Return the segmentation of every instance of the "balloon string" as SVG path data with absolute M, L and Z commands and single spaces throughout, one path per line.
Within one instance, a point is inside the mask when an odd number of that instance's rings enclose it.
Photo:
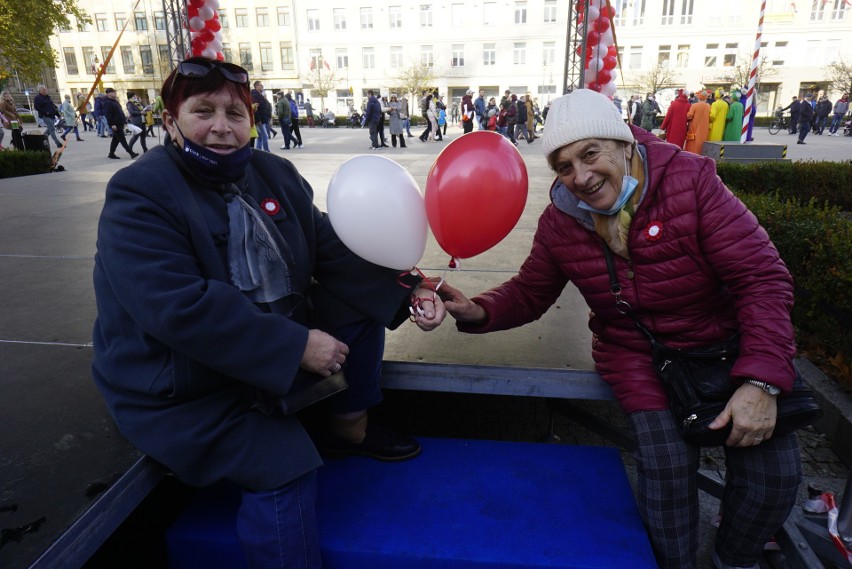
M 444 281 L 443 275 L 435 286 L 432 280 L 425 275 L 419 268 L 415 266 L 413 270 L 422 277 L 421 286 L 429 289 L 436 292 Z

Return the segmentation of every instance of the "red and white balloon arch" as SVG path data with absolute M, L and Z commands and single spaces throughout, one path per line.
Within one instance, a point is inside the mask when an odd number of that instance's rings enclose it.
M 575 5 L 577 16 L 577 26 L 587 30 L 586 35 L 584 61 L 584 86 L 612 98 L 616 92 L 617 88 L 616 80 L 618 63 L 614 32 L 612 22 L 617 10 L 606 0 L 589 0 L 587 10 L 585 0 L 577 0 Z M 577 55 L 581 55 L 584 46 L 580 45 L 577 49 Z
M 219 5 L 219 0 L 188 0 L 187 11 L 187 24 L 190 31 L 191 46 L 190 51 L 191 56 L 201 56 L 213 59 L 224 60 L 221 26 L 218 13 Z

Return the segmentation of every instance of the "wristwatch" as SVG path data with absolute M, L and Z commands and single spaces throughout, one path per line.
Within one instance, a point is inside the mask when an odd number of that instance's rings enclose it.
M 768 394 L 772 396 L 777 396 L 781 393 L 781 389 L 776 386 L 769 384 L 766 382 L 750 378 L 746 378 L 744 382 L 759 388 L 766 392 Z

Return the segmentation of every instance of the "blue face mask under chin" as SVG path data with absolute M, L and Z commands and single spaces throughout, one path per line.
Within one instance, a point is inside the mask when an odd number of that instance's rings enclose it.
M 183 140 L 183 156 L 186 161 L 194 166 L 193 172 L 204 180 L 213 183 L 228 183 L 235 182 L 244 176 L 247 165 L 251 159 L 251 148 L 249 144 L 229 154 L 220 154 L 207 149 L 195 143 L 186 137 L 175 121 L 175 125 Z
M 581 200 L 577 203 L 579 208 L 588 211 L 604 215 L 614 215 L 619 212 L 633 195 L 639 183 L 637 179 L 629 175 L 624 175 L 622 179 L 622 185 L 620 193 L 613 205 L 608 210 L 601 210 L 593 207 Z M 625 172 L 628 172 L 628 163 L 625 156 Z

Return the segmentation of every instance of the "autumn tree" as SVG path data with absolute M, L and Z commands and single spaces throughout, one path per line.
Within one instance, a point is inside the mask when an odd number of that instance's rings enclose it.
M 649 70 L 636 72 L 633 76 L 633 83 L 644 93 L 657 93 L 664 89 L 676 87 L 679 83 L 675 79 L 675 72 L 670 68 L 659 63 Z
M 31 82 L 39 81 L 45 68 L 56 68 L 58 64 L 57 54 L 49 44 L 49 38 L 56 29 L 71 29 L 72 25 L 81 31 L 86 24 L 91 24 L 92 20 L 77 4 L 77 0 L 0 0 L 0 77 L 8 77 L 16 70 L 21 79 Z
M 436 79 L 436 76 L 434 68 L 424 63 L 414 63 L 402 69 L 392 80 L 400 92 L 401 96 L 407 94 L 411 100 L 418 100 L 420 95 L 423 91 L 433 87 Z
M 827 80 L 831 82 L 833 90 L 837 92 L 852 94 L 852 63 L 845 61 L 842 57 L 837 61 L 831 63 L 826 66 L 826 74 Z

